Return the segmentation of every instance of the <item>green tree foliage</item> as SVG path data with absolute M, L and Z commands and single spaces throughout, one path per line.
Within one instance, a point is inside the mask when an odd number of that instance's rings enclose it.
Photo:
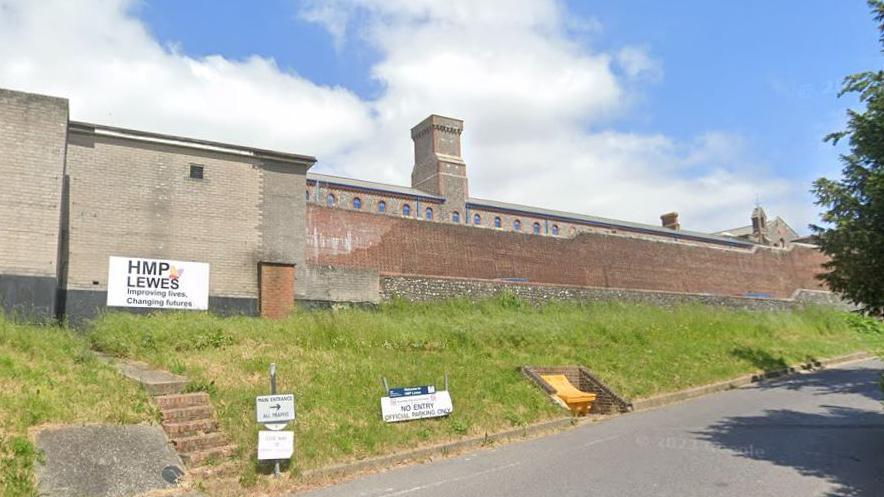
M 830 134 L 825 140 L 836 144 L 843 139 L 848 139 L 849 153 L 840 156 L 844 165 L 841 178 L 836 181 L 821 177 L 815 182 L 812 190 L 817 199 L 816 203 L 824 209 L 822 216 L 825 226 L 811 226 L 822 251 L 831 258 L 825 267 L 829 270 L 822 277 L 834 291 L 839 292 L 871 314 L 884 317 L 884 70 L 862 72 L 846 77 L 839 97 L 848 94 L 856 95 L 865 110 L 848 110 L 848 125 L 844 131 Z M 869 4 L 879 25 L 880 41 L 884 47 L 884 0 L 870 0 Z

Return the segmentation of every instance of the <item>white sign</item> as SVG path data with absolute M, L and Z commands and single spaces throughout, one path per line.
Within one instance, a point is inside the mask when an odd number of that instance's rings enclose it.
M 209 264 L 179 261 L 121 257 L 110 257 L 109 263 L 107 291 L 107 305 L 115 307 L 130 307 L 197 310 L 208 310 Z
M 397 397 L 381 397 L 381 403 L 382 415 L 385 422 L 395 422 L 426 418 L 446 416 L 453 411 L 452 401 L 448 391 L 444 390 L 431 394 Z
M 294 431 L 259 431 L 258 448 L 258 460 L 283 460 L 292 458 L 294 448 Z
M 295 420 L 295 400 L 293 394 L 277 394 L 275 395 L 256 396 L 257 423 L 283 423 Z

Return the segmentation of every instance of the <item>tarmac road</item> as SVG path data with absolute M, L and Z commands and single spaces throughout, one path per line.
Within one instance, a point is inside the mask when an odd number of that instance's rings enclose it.
M 659 409 L 629 414 L 604 422 L 585 425 L 549 436 L 426 464 L 415 465 L 364 477 L 301 495 L 313 497 L 419 497 L 636 496 L 855 496 L 884 497 L 884 406 L 877 382 L 884 366 L 880 361 L 868 361 L 698 398 Z

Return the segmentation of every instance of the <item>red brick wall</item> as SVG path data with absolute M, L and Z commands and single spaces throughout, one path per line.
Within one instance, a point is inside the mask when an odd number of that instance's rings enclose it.
M 280 319 L 285 317 L 292 311 L 294 304 L 294 292 L 295 270 L 294 265 L 281 264 L 261 263 L 259 267 L 260 297 L 260 312 L 262 317 L 274 319 Z
M 571 239 L 480 229 L 463 226 L 389 217 L 310 205 L 308 209 L 307 262 L 314 264 L 377 269 L 380 273 L 490 279 L 507 278 L 524 278 L 530 282 L 602 287 L 732 295 L 743 295 L 749 292 L 769 294 L 773 297 L 788 298 L 797 289 L 824 289 L 814 276 L 820 271 L 824 256 L 816 250 L 805 247 L 795 247 L 790 250 L 759 249 L 755 251 L 719 248 L 586 233 Z

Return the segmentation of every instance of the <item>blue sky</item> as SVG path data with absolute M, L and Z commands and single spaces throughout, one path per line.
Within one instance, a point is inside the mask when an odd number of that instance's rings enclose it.
M 108 10 L 98 21 L 83 19 L 81 28 L 99 32 L 77 36 L 77 21 L 69 39 L 96 36 L 97 61 L 76 61 L 104 68 L 143 56 L 149 73 L 170 86 L 154 97 L 164 104 L 141 107 L 125 95 L 106 99 L 89 91 L 80 79 L 65 75 L 52 85 L 40 79 L 40 71 L 22 77 L 21 65 L 0 67 L 1 85 L 70 96 L 73 117 L 286 149 L 319 156 L 317 170 L 407 184 L 410 167 L 408 128 L 428 113 L 454 114 L 465 119 L 465 151 L 474 195 L 654 223 L 658 214 L 676 208 L 688 228 L 714 230 L 745 223 L 757 196 L 773 215 L 781 214 L 802 232 L 816 214 L 807 191 L 816 176 L 838 174 L 837 150 L 821 141 L 824 134 L 842 127 L 848 100 L 835 98 L 843 76 L 881 66 L 877 31 L 864 0 L 700 1 L 573 1 L 561 3 L 543 0 L 432 3 L 400 0 L 265 1 L 261 2 L 145 0 L 138 3 L 122 0 L 80 6 L 86 11 Z M 178 87 L 188 88 L 209 107 L 222 107 L 240 95 L 229 88 L 242 84 L 254 92 L 254 113 L 267 117 L 263 122 L 243 115 L 240 126 L 218 123 L 221 112 L 198 116 L 200 107 L 168 98 Z M 38 11 L 5 19 L 13 36 L 26 37 L 49 27 L 49 14 Z M 101 44 L 101 35 L 118 40 L 112 50 Z M 47 61 L 36 50 L 32 67 Z M 312 124 L 289 122 L 306 115 Z M 138 90 L 148 99 L 150 88 Z

